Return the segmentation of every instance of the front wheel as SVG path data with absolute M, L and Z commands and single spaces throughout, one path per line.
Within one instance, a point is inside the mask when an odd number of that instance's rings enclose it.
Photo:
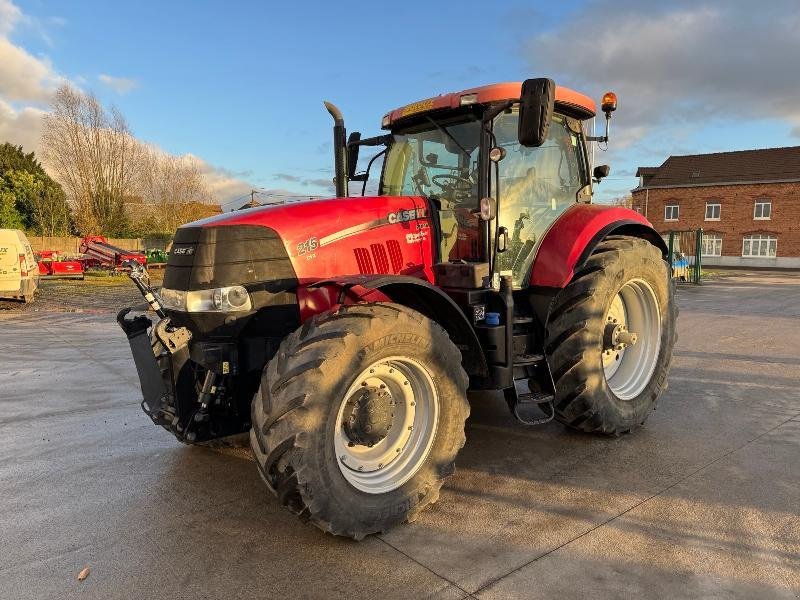
M 358 539 L 415 518 L 421 509 L 437 500 L 443 480 L 454 471 L 454 458 L 465 442 L 464 423 L 469 411 L 466 395 L 468 379 L 461 366 L 461 354 L 440 326 L 419 313 L 397 304 L 352 304 L 337 311 L 318 315 L 284 340 L 274 358 L 268 363 L 252 408 L 251 444 L 263 480 L 289 510 L 311 521 L 325 531 Z
M 656 247 L 643 239 L 615 236 L 603 241 L 575 274 L 571 282 L 555 297 L 548 319 L 546 349 L 556 391 L 556 418 L 569 427 L 583 431 L 610 434 L 625 433 L 644 423 L 664 390 L 675 341 L 677 309 L 674 300 L 674 287 L 669 276 L 669 268 Z

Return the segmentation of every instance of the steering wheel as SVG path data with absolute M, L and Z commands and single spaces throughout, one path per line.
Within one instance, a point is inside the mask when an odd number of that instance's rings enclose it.
M 443 190 L 447 187 L 451 187 L 455 191 L 467 192 L 471 190 L 473 186 L 473 182 L 469 179 L 456 175 L 444 173 L 446 174 L 438 174 L 431 177 L 431 182 L 435 184 Z M 439 182 L 443 180 L 453 182 L 451 183 Z

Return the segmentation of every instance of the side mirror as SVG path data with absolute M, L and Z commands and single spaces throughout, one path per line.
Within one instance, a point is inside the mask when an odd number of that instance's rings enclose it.
M 496 208 L 497 204 L 495 199 L 491 197 L 485 197 L 480 200 L 479 208 L 471 211 L 471 213 L 477 216 L 481 221 L 490 221 L 496 218 Z
M 358 143 L 361 139 L 361 133 L 356 131 L 350 134 L 347 141 L 347 159 L 348 179 L 352 181 L 355 179 L 357 164 L 359 153 L 359 145 Z
M 600 182 L 604 178 L 608 176 L 610 172 L 610 168 L 609 165 L 599 165 L 594 168 L 593 172 L 593 176 L 596 182 Z
M 518 125 L 518 139 L 521 145 L 527 147 L 540 147 L 546 140 L 553 114 L 555 97 L 555 84 L 553 80 L 548 78 L 527 79 L 522 84 Z

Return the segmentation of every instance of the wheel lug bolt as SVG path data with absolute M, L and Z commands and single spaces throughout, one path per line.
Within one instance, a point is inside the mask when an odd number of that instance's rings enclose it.
M 409 425 L 408 430 L 411 431 L 413 430 L 413 426 L 410 426 Z
M 401 448 L 398 448 L 397 447 L 396 452 L 399 453 L 401 452 Z
M 378 467 L 380 470 L 383 466 L 383 464 L 381 463 L 379 463 Z
M 340 458 L 342 462 L 345 462 L 346 461 L 346 457 L 345 455 L 341 455 Z
M 363 466 L 358 466 L 358 471 L 363 471 Z
M 411 403 L 410 401 L 410 406 L 415 406 L 416 404 L 413 400 Z
M 363 386 L 367 386 L 367 382 L 365 381 L 363 381 L 361 385 Z
M 404 381 L 404 385 L 408 385 L 408 381 Z
M 385 384 L 380 384 L 380 389 L 384 389 L 386 388 Z
M 389 373 L 393 373 L 394 372 L 393 369 L 389 369 Z
M 374 369 L 370 369 L 370 373 L 372 374 L 374 373 Z

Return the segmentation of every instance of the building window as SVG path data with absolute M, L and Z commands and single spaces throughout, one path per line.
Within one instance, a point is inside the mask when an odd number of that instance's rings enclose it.
M 771 220 L 771 201 L 762 201 L 760 200 L 755 202 L 754 211 L 754 220 Z
M 776 257 L 777 236 L 769 234 L 752 234 L 744 237 L 743 242 L 742 257 L 765 257 L 772 258 Z
M 702 256 L 707 257 L 717 257 L 721 256 L 722 235 L 718 234 L 703 234 L 702 243 Z
M 677 221 L 679 217 L 679 205 L 665 205 L 665 215 L 664 217 L 665 221 Z
M 719 221 L 721 212 L 721 204 L 714 202 L 707 202 L 705 208 L 705 221 Z

